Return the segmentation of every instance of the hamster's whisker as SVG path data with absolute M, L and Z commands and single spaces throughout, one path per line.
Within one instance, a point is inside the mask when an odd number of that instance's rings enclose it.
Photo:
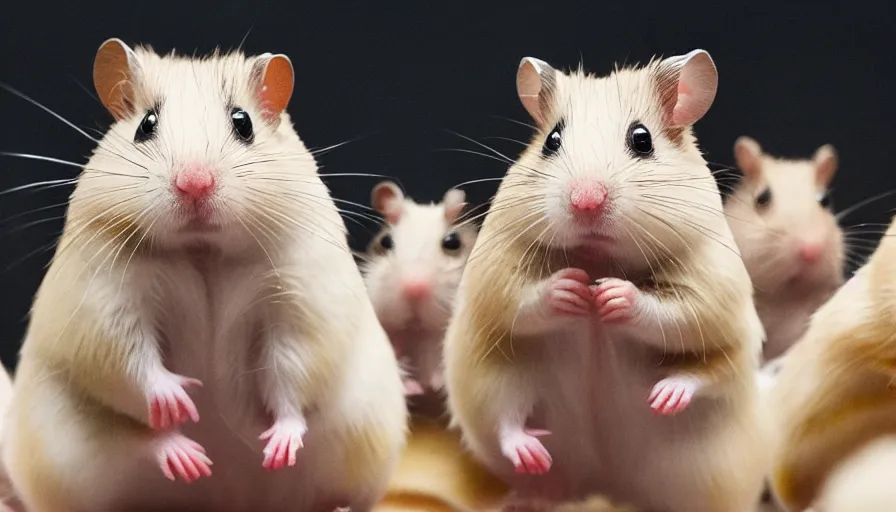
M 834 217 L 839 221 L 861 208 L 881 199 L 888 197 L 896 192 L 896 188 L 895 190 L 890 190 L 863 200 L 839 212 Z
M 488 136 L 483 139 L 490 140 L 501 140 L 515 143 L 527 148 L 529 144 L 526 142 L 511 138 L 507 137 L 495 136 Z
M 1 88 L 25 100 L 50 114 L 96 144 L 99 144 L 99 140 L 92 137 L 83 130 L 59 114 L 35 100 L 7 84 L 3 82 L 0 82 L 0 88 Z
M 257 243 L 260 248 L 267 258 L 271 266 L 272 271 L 273 271 L 278 279 L 282 279 L 276 265 L 264 245 L 244 221 L 240 215 L 230 207 L 225 205 L 225 207 L 229 209 L 232 216 L 234 218 L 244 227 L 246 231 Z
M 18 225 L 2 233 L 0 233 L 0 237 L 7 235 L 9 235 L 28 229 L 28 228 L 40 225 L 50 222 L 55 222 L 60 220 L 65 219 L 65 214 L 60 216 L 56 216 L 44 218 L 29 222 Z
M 15 192 L 37 188 L 44 190 L 57 187 L 71 185 L 77 183 L 77 178 L 68 179 L 50 180 L 32 183 L 27 184 L 0 191 L 0 195 L 4 195 Z
M 44 252 L 50 251 L 58 245 L 58 236 L 62 234 L 59 232 L 53 236 L 53 240 L 48 244 L 43 245 L 29 252 L 22 257 L 14 261 L 4 268 L 4 272 L 9 272 L 17 266 L 37 255 Z
M 361 140 L 367 137 L 367 135 L 364 135 L 351 139 L 329 146 L 323 148 L 319 148 L 313 149 L 309 148 L 309 153 L 314 156 L 325 154 L 345 145 Z
M 538 132 L 539 128 L 535 126 L 521 121 L 506 117 L 502 116 L 493 115 L 492 118 L 504 120 L 522 126 L 529 128 Z
M 335 241 L 325 236 L 310 228 L 303 223 L 284 214 L 274 209 L 267 208 L 267 212 L 278 216 L 284 221 L 290 225 L 294 226 L 309 234 L 314 236 L 338 249 L 343 250 L 345 248 Z M 260 213 L 259 207 L 251 203 L 245 205 L 253 211 Z M 310 213 L 306 211 L 305 213 Z

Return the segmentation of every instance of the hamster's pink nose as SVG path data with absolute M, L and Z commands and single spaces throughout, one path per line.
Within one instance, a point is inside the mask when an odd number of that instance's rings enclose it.
M 178 172 L 175 178 L 175 184 L 178 190 L 182 195 L 194 200 L 198 200 L 206 198 L 213 191 L 215 184 L 215 179 L 210 169 L 204 166 L 194 165 L 184 167 Z
M 806 242 L 801 244 L 799 250 L 800 258 L 807 263 L 814 263 L 820 258 L 823 248 L 822 244 L 817 242 Z
M 420 300 L 426 298 L 431 293 L 432 285 L 428 280 L 417 278 L 410 278 L 404 280 L 402 284 L 402 291 L 405 296 L 406 297 L 411 300 Z
M 607 196 L 607 190 L 603 184 L 594 180 L 582 180 L 574 183 L 571 188 L 570 195 L 570 203 L 574 212 L 579 213 L 596 213 L 602 208 Z

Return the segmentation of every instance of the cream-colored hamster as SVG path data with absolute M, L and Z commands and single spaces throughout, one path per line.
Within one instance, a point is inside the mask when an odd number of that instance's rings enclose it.
M 439 204 L 419 204 L 407 197 L 393 181 L 383 181 L 374 188 L 371 195 L 373 207 L 384 216 L 388 225 L 374 237 L 368 248 L 363 273 L 368 291 L 379 319 L 386 331 L 400 360 L 409 374 L 405 380 L 406 393 L 413 395 L 442 388 L 442 342 L 452 311 L 453 302 L 467 259 L 476 239 L 476 228 L 470 223 L 457 222 L 464 206 L 465 193 L 457 188 L 448 190 Z
M 756 291 L 755 302 L 767 336 L 764 346 L 764 360 L 771 360 L 782 354 L 801 337 L 807 327 L 811 314 L 827 300 L 843 282 L 845 250 L 842 232 L 830 207 L 829 187 L 837 169 L 837 156 L 833 146 L 822 145 L 810 160 L 793 160 L 777 158 L 764 153 L 756 141 L 748 137 L 740 137 L 735 144 L 736 161 L 745 176 L 725 203 L 725 211 Z
M 93 75 L 98 96 L 115 121 L 86 164 L 74 190 L 59 248 L 36 296 L 14 383 L 15 390 L 4 435 L 2 459 L 27 508 L 36 512 L 150 510 L 215 510 L 225 512 L 320 511 L 342 506 L 366 511 L 381 497 L 404 444 L 407 414 L 397 362 L 371 304 L 347 244 L 345 226 L 318 172 L 316 162 L 296 133 L 285 109 L 294 89 L 293 67 L 286 55 L 245 56 L 238 52 L 199 58 L 165 55 L 110 39 L 97 50 Z
M 896 467 L 896 395 L 893 390 L 896 379 L 896 221 L 894 217 L 879 245 L 866 264 L 814 314 L 805 336 L 789 350 L 770 395 L 775 437 L 772 471 L 773 488 L 781 503 L 791 511 L 801 511 L 811 505 L 825 512 L 896 510 L 892 480 L 874 476 L 884 467 Z M 848 509 L 848 496 L 863 498 Z M 823 500 L 830 500 L 841 505 L 831 508 Z M 876 503 L 867 509 L 861 505 Z
M 563 502 L 597 492 L 641 509 L 689 512 L 747 510 L 758 501 L 766 465 L 754 372 L 761 351 L 762 329 L 754 308 L 751 283 L 723 213 L 719 191 L 696 144 L 691 126 L 708 111 L 718 89 L 716 67 L 706 51 L 696 50 L 685 55 L 653 60 L 645 67 L 621 69 L 601 78 L 580 71 L 566 74 L 537 59 L 523 58 L 517 77 L 518 96 L 538 126 L 530 145 L 501 182 L 463 276 L 456 310 L 445 340 L 446 385 L 452 414 L 473 454 L 513 485 L 517 496 L 533 495 Z

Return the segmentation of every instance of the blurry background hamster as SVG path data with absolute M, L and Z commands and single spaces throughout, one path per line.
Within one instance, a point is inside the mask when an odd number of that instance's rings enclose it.
M 344 210 L 353 248 L 362 249 L 378 227 L 364 217 L 372 188 L 382 177 L 325 175 L 363 173 L 395 177 L 415 201 L 439 201 L 447 188 L 476 179 L 502 177 L 509 164 L 499 154 L 515 160 L 533 131 L 515 90 L 515 72 L 522 56 L 534 56 L 566 70 L 582 63 L 587 71 L 606 75 L 616 63 L 645 63 L 654 54 L 674 55 L 700 47 L 710 52 L 719 70 L 719 92 L 708 114 L 694 127 L 701 147 L 713 170 L 734 165 L 733 143 L 740 134 L 757 138 L 768 153 L 778 156 L 808 158 L 823 143 L 835 145 L 841 163 L 832 187 L 835 212 L 896 187 L 893 129 L 896 72 L 892 63 L 892 7 L 846 2 L 817 5 L 758 0 L 734 5 L 705 2 L 547 2 L 543 1 L 445 2 L 230 2 L 226 1 L 132 2 L 5 2 L 0 17 L 0 79 L 81 127 L 105 132 L 112 120 L 94 95 L 91 71 L 97 46 L 108 37 L 119 37 L 130 45 L 148 44 L 158 51 L 202 54 L 239 47 L 248 53 L 286 53 L 295 65 L 296 89 L 288 108 L 299 135 L 311 149 L 319 149 L 351 141 L 317 157 L 335 198 L 360 204 L 338 203 Z M 31 302 L 54 250 L 72 184 L 0 193 L 0 358 L 9 369 L 15 365 Z M 0 151 L 26 153 L 84 163 L 95 144 L 33 104 L 0 89 Z M 78 168 L 0 155 L 0 190 L 76 177 Z M 868 225 L 888 222 L 896 201 L 896 194 L 870 203 L 841 220 L 844 226 L 875 241 L 882 227 Z M 462 185 L 473 205 L 486 202 L 498 187 L 495 180 Z M 872 247 L 855 247 L 851 254 L 864 258 Z

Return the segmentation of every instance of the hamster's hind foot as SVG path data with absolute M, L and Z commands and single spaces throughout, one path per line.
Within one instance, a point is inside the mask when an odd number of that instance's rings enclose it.
M 202 476 L 211 476 L 210 466 L 214 463 L 205 455 L 205 450 L 201 445 L 178 432 L 171 432 L 159 438 L 154 450 L 160 467 L 164 475 L 170 480 L 174 481 L 179 478 L 190 484 Z
M 297 450 L 303 447 L 303 437 L 307 431 L 307 424 L 303 418 L 288 418 L 275 421 L 271 428 L 260 435 L 259 439 L 268 441 L 263 451 L 264 455 L 263 468 L 269 470 L 277 470 L 287 466 L 295 466 Z
M 404 392 L 405 396 L 415 396 L 424 394 L 424 389 L 420 382 L 414 379 L 406 378 L 403 382 L 404 388 Z
M 499 440 L 502 453 L 514 466 L 516 472 L 522 474 L 542 474 L 547 472 L 552 464 L 552 459 L 548 451 L 536 437 L 551 434 L 547 431 L 521 430 L 514 431 L 502 429 Z
M 187 393 L 186 388 L 202 385 L 199 380 L 185 377 L 165 371 L 161 371 L 151 379 L 148 392 L 149 410 L 149 426 L 156 430 L 163 430 L 183 423 L 190 419 L 194 422 L 200 421 L 198 411 L 193 401 Z
M 661 380 L 654 386 L 648 399 L 651 407 L 657 414 L 666 415 L 675 415 L 685 410 L 688 406 L 701 385 L 698 379 L 690 376 L 679 375 Z

